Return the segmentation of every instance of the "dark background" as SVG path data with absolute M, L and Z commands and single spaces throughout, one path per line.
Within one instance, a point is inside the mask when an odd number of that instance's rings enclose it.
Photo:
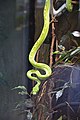
M 26 77 L 26 73 L 29 68 L 28 55 L 30 48 L 31 50 L 31 46 L 29 43 L 31 39 L 29 36 L 30 36 L 30 29 L 29 29 L 33 24 L 34 23 L 30 24 L 31 20 L 30 11 L 31 7 L 30 6 L 29 0 L 0 0 L 0 120 L 25 120 L 25 116 L 24 114 L 19 115 L 18 111 L 15 111 L 13 110 L 17 104 L 18 103 L 22 100 L 26 99 L 25 98 L 24 96 L 18 95 L 18 94 L 17 90 L 12 91 L 11 89 L 15 87 L 20 85 L 24 85 L 25 87 L 29 88 L 29 92 L 30 90 L 31 82 L 28 83 L 28 78 Z

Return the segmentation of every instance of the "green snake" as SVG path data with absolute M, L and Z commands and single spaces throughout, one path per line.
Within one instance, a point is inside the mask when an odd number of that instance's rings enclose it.
M 27 77 L 32 80 L 36 81 L 38 83 L 32 88 L 32 92 L 30 92 L 34 95 L 37 94 L 38 90 L 39 92 L 39 87 L 41 83 L 41 80 L 45 80 L 47 78 L 52 74 L 52 70 L 51 69 L 48 65 L 43 63 L 39 63 L 35 61 L 35 57 L 38 50 L 46 38 L 47 35 L 49 30 L 49 18 L 50 4 L 50 0 L 46 0 L 45 2 L 44 11 L 44 25 L 41 33 L 38 39 L 32 48 L 29 55 L 29 61 L 35 69 L 29 70 L 27 73 Z M 71 6 L 71 2 L 70 1 L 72 0 L 66 0 L 67 2 L 66 1 L 67 8 L 69 11 L 72 9 L 70 8 Z M 45 72 L 45 74 L 41 74 L 39 70 L 41 70 Z
M 32 92 L 32 94 L 37 94 L 38 90 L 39 92 L 39 87 L 41 83 L 41 80 L 44 80 L 49 77 L 52 73 L 52 71 L 50 67 L 46 64 L 42 63 L 38 63 L 35 61 L 35 57 L 38 50 L 44 41 L 48 33 L 49 29 L 49 18 L 50 4 L 50 0 L 46 0 L 44 8 L 44 25 L 41 33 L 38 39 L 32 48 L 29 55 L 29 60 L 33 67 L 37 68 L 35 69 L 29 70 L 27 73 L 28 78 L 33 80 L 37 82 L 37 84 L 33 87 Z M 45 72 L 45 74 L 41 74 L 39 70 L 40 69 Z M 36 76 L 33 76 L 34 75 Z

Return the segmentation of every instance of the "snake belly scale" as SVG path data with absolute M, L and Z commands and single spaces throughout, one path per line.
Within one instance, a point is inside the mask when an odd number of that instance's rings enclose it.
M 39 87 L 41 83 L 41 80 L 45 80 L 47 78 L 52 74 L 52 70 L 51 69 L 48 65 L 43 63 L 39 63 L 35 61 L 35 57 L 38 50 L 44 41 L 48 33 L 49 29 L 49 18 L 50 4 L 50 0 L 46 0 L 45 2 L 44 11 L 44 15 L 43 13 L 44 17 L 44 23 L 42 31 L 38 39 L 32 48 L 29 55 L 29 61 L 35 69 L 30 70 L 27 72 L 27 76 L 28 78 L 37 82 L 37 84 L 33 87 L 32 92 L 33 95 L 37 94 L 38 90 L 39 92 Z M 41 74 L 39 70 L 39 69 L 44 71 L 45 73 L 46 74 Z M 36 76 L 33 76 L 34 73 Z

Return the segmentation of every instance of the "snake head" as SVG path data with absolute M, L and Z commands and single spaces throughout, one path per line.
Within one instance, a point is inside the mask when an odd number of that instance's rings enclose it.
M 36 95 L 39 91 L 39 86 L 37 85 L 35 85 L 32 90 L 31 93 L 31 94 Z
M 73 7 L 72 2 L 72 0 L 66 0 L 66 7 L 69 12 L 72 12 Z

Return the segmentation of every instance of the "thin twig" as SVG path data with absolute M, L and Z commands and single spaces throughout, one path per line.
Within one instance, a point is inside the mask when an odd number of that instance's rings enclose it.
M 75 0 L 73 0 L 72 3 L 73 4 L 78 4 L 79 2 Z
M 48 120 L 50 116 L 47 116 L 46 120 Z
M 53 22 L 52 23 L 52 39 L 50 51 L 50 62 L 49 66 L 52 67 L 53 63 L 53 54 L 52 56 L 54 46 L 55 36 L 54 32 L 55 28 L 54 26 L 54 22 Z M 54 19 L 52 15 L 52 20 L 54 21 Z
M 50 65 L 48 66 L 52 67 L 53 63 L 53 55 L 52 52 L 53 54 L 54 42 L 54 37 L 55 39 L 54 34 L 52 31 L 52 39 L 50 51 Z M 53 27 L 54 25 L 51 26 Z M 51 23 L 53 24 L 55 23 Z
M 56 38 L 56 51 L 58 51 L 58 40 Z M 56 55 L 55 60 L 55 62 L 58 61 L 59 57 L 59 55 Z
M 74 109 L 72 108 L 70 104 L 66 101 L 67 106 L 68 106 L 73 113 L 75 113 Z
M 36 55 L 36 62 L 40 61 L 39 60 L 39 57 L 40 49 L 39 49 Z

